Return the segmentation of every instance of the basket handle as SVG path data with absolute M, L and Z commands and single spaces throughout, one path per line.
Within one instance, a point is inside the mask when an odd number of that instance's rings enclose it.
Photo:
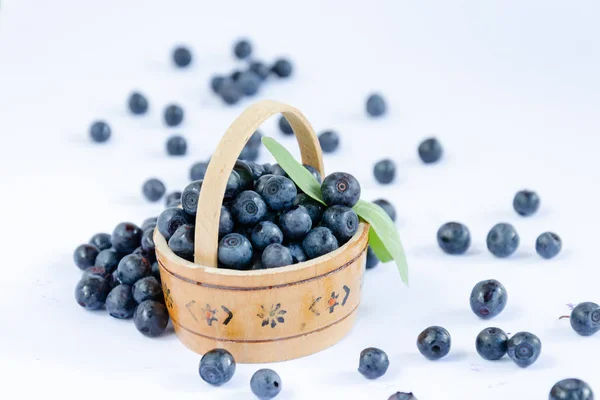
M 268 100 L 262 100 L 248 107 L 229 127 L 219 143 L 208 165 L 199 197 L 195 233 L 195 252 L 194 259 L 195 263 L 208 267 L 218 267 L 217 253 L 218 247 L 218 234 L 221 208 L 227 182 L 237 160 L 246 143 L 263 122 L 274 115 L 280 113 L 287 119 L 291 126 L 297 139 L 300 149 L 303 163 L 315 167 L 323 177 L 324 171 L 321 148 L 316 135 L 310 124 L 301 112 L 295 108 L 279 102 Z

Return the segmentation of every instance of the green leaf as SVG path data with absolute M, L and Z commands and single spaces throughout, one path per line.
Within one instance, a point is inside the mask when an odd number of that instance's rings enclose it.
M 381 262 L 388 262 L 394 259 L 385 247 L 385 246 L 377 234 L 371 226 L 369 233 L 369 244 L 376 256 Z
M 320 185 L 313 175 L 289 153 L 289 151 L 275 140 L 269 137 L 263 137 L 262 141 L 265 146 L 273 156 L 277 162 L 297 185 L 299 187 L 308 195 L 312 198 L 326 205 L 322 197 Z

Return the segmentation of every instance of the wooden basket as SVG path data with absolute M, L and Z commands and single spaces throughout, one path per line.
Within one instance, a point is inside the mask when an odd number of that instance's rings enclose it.
M 239 363 L 273 362 L 297 358 L 320 351 L 338 342 L 352 328 L 360 299 L 366 260 L 369 225 L 361 223 L 355 236 L 347 243 L 335 251 L 319 258 L 286 267 L 263 270 L 240 271 L 217 268 L 218 229 L 220 212 L 228 178 L 244 145 L 263 122 L 275 114 L 282 113 L 291 124 L 300 147 L 303 163 L 313 166 L 324 176 L 321 148 L 312 127 L 297 109 L 281 103 L 265 100 L 250 106 L 231 125 L 220 142 L 208 166 L 199 198 L 195 237 L 195 264 L 176 256 L 170 249 L 164 237 L 156 229 L 154 238 L 166 304 L 178 337 L 190 349 L 201 354 L 215 348 L 228 349 Z

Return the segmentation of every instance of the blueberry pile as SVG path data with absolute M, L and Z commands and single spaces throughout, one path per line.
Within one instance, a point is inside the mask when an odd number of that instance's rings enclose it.
M 321 184 L 321 191 L 327 207 L 305 195 L 278 165 L 262 165 L 249 161 L 238 160 L 228 180 L 220 217 L 218 255 L 219 267 L 238 270 L 265 269 L 287 266 L 322 256 L 335 250 L 352 238 L 358 229 L 359 218 L 352 208 L 359 199 L 361 190 L 358 181 L 350 174 L 338 172 L 327 176 Z M 203 184 L 202 179 L 191 182 L 183 191 L 181 197 L 181 208 L 171 206 L 162 212 L 157 221 L 158 230 L 166 239 L 170 248 L 177 256 L 193 262 L 194 248 L 194 227 L 199 195 Z M 307 167 L 320 182 L 321 178 L 316 170 Z M 194 166 L 191 173 L 199 173 Z

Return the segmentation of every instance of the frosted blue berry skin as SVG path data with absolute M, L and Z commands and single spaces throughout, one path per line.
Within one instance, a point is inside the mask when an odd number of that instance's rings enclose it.
M 214 386 L 220 386 L 231 380 L 235 373 L 236 367 L 236 363 L 233 356 L 226 349 L 213 349 L 204 354 L 200 361 L 199 372 L 200 377 L 206 382 Z
M 310 165 L 304 164 L 303 164 L 306 169 L 313 175 L 320 185 L 322 183 L 322 179 L 321 175 L 317 169 Z
M 328 206 L 341 205 L 349 207 L 353 207 L 358 201 L 360 199 L 361 189 L 360 185 L 356 178 L 350 174 L 341 172 L 337 172 L 329 175 L 325 178 L 321 186 L 321 191 L 323 199 Z
M 375 267 L 379 264 L 379 260 L 372 249 L 370 245 L 367 250 L 366 263 L 366 269 L 371 269 Z
M 134 300 L 139 304 L 147 300 L 155 300 L 153 301 L 163 302 L 164 300 L 162 289 L 160 284 L 156 278 L 152 276 L 148 276 L 141 279 L 136 282 L 133 286 L 132 291 Z
M 172 207 L 164 210 L 159 216 L 157 222 L 157 227 L 160 234 L 168 241 L 176 230 L 181 226 L 189 222 L 189 216 L 183 209 Z
M 321 225 L 330 229 L 339 241 L 337 242 L 341 244 L 345 243 L 352 238 L 357 231 L 359 223 L 357 214 L 351 208 L 344 206 L 336 205 L 328 208 L 323 214 L 321 222 Z
M 452 255 L 457 255 L 464 254 L 470 246 L 471 240 L 470 232 L 466 226 L 457 222 L 448 222 L 440 227 L 437 233 L 437 239 L 439 247 L 446 253 Z
M 234 170 L 238 175 L 240 180 L 239 187 L 240 191 L 250 190 L 254 190 L 254 184 L 253 171 L 248 162 L 243 160 L 238 159 L 235 164 Z
M 290 124 L 284 116 L 281 116 L 278 122 L 279 127 L 282 133 L 287 135 L 291 135 L 293 134 L 293 130 Z
M 268 246 L 273 243 L 277 243 L 281 244 L 283 241 L 283 234 L 280 228 L 274 223 L 267 221 L 262 221 L 257 224 L 253 229 L 251 235 L 251 239 L 252 245 L 255 250 L 264 250 Z
M 473 312 L 482 319 L 490 319 L 495 317 L 503 311 L 507 303 L 508 296 L 505 287 L 499 282 L 493 279 L 489 279 L 477 283 L 472 290 L 470 297 L 470 305 Z
M 120 284 L 112 289 L 108 295 L 105 305 L 108 312 L 112 317 L 119 319 L 127 319 L 133 316 L 137 304 L 133 296 L 132 287 L 129 285 Z
M 570 321 L 571 326 L 575 332 L 582 336 L 591 336 L 600 330 L 600 307 L 598 304 L 591 302 L 585 302 L 577 305 L 573 310 L 571 314 Z
M 203 181 L 202 180 L 198 180 L 190 183 L 185 187 L 182 193 L 181 198 L 181 204 L 183 209 L 188 216 L 192 218 L 196 216 L 198 207 L 198 202 L 199 196 Z
M 549 400 L 594 400 L 594 395 L 592 390 L 587 383 L 579 379 L 569 378 L 557 382 L 552 388 L 549 395 Z
M 396 392 L 396 393 L 392 395 L 387 399 L 390 400 L 418 400 L 413 394 L 412 392 L 408 393 L 404 392 Z
M 253 61 L 255 62 L 251 62 L 248 69 L 258 75 L 262 81 L 263 79 L 263 81 L 267 78 L 270 73 L 269 67 L 265 64 L 261 62 L 257 61 Z
M 129 222 L 123 222 L 116 226 L 111 237 L 111 242 L 113 247 L 118 253 L 129 254 L 133 252 L 141 243 L 142 232 L 140 228 L 134 224 Z
M 141 230 L 144 231 L 148 229 L 154 229 L 156 226 L 158 217 L 152 217 L 144 220 L 141 226 Z
M 75 299 L 79 305 L 89 310 L 96 310 L 102 308 L 111 289 L 111 288 L 107 280 L 99 276 L 91 274 L 84 274 L 77 284 L 75 290 Z
M 240 270 L 244 270 L 248 268 L 252 260 L 253 250 L 251 243 L 246 237 L 238 233 L 230 233 L 222 238 L 219 243 L 218 252 L 218 256 L 219 262 L 228 268 Z
M 229 105 L 233 105 L 237 104 L 242 97 L 242 94 L 239 89 L 238 85 L 234 81 L 230 79 L 226 79 L 220 86 L 219 91 L 219 95 L 225 104 Z
M 302 245 L 300 242 L 289 242 L 286 247 L 290 250 L 291 257 L 292 255 L 293 264 L 295 264 L 303 262 L 307 260 L 307 257 L 303 250 Z
M 285 78 L 290 77 L 293 71 L 293 67 L 290 61 L 286 59 L 277 59 L 271 68 L 271 70 L 274 74 L 280 78 Z
M 236 82 L 238 89 L 241 93 L 247 96 L 252 96 L 258 93 L 262 81 L 260 77 L 251 71 L 246 71 L 241 74 L 239 78 Z
M 84 270 L 95 265 L 95 261 L 100 251 L 94 246 L 89 244 L 82 244 L 75 249 L 73 256 L 74 261 L 76 265 L 79 269 Z
M 552 232 L 545 232 L 540 235 L 536 240 L 536 246 L 535 244 L 536 251 L 541 257 L 545 259 L 549 259 L 553 258 L 561 252 L 562 246 L 562 241 L 558 235 Z
M 91 138 L 94 142 L 99 143 L 103 143 L 109 140 L 112 132 L 110 126 L 106 122 L 102 121 L 95 121 L 91 126 L 89 132 Z
M 286 247 L 278 243 L 274 243 L 267 246 L 263 251 L 261 259 L 263 268 L 267 269 L 281 267 L 293 264 L 293 259 L 290 250 Z
M 378 117 L 383 115 L 386 113 L 387 109 L 386 103 L 382 96 L 378 94 L 372 94 L 367 98 L 366 105 L 366 110 L 368 115 L 374 117 Z
M 166 191 L 166 187 L 161 180 L 155 178 L 151 178 L 146 181 L 143 185 L 142 190 L 144 196 L 148 201 L 152 202 L 156 202 L 160 200 L 164 195 Z
M 272 399 L 280 393 L 282 388 L 282 384 L 281 379 L 277 373 L 270 369 L 260 369 L 253 374 L 250 383 L 251 389 L 255 396 L 262 400 Z
M 95 266 L 101 267 L 110 273 L 115 271 L 121 258 L 114 249 L 105 249 L 100 252 L 96 258 L 95 262 Z
M 540 199 L 537 193 L 533 191 L 527 190 L 522 190 L 517 192 L 513 200 L 513 206 L 515 210 L 519 215 L 524 216 L 530 216 L 534 214 L 539 208 L 540 204 Z
M 164 120 L 167 126 L 172 127 L 177 126 L 182 123 L 184 117 L 184 113 L 183 109 L 179 106 L 174 104 L 171 104 L 166 107 L 163 114 Z
M 242 39 L 238 41 L 237 41 L 234 46 L 234 54 L 236 58 L 241 59 L 245 59 L 249 57 L 252 53 L 252 47 L 251 43 L 247 40 L 246 39 Z
M 278 164 L 274 164 L 272 165 L 271 165 L 268 171 L 269 174 L 281 176 L 288 177 L 288 176 L 284 169 Z
M 193 225 L 189 224 L 184 224 L 177 229 L 171 237 L 168 242 L 169 248 L 178 256 L 188 261 L 193 262 L 194 252 L 194 246 L 195 230 Z
M 519 236 L 515 229 L 511 224 L 505 223 L 499 223 L 492 228 L 488 234 L 487 239 L 487 247 L 490 252 L 497 257 L 502 258 L 510 256 L 517 250 L 520 241 Z
M 296 196 L 293 203 L 293 206 L 303 206 L 306 210 L 312 221 L 312 225 L 313 227 L 319 224 L 323 215 L 325 208 L 323 204 L 313 199 L 309 196 L 303 193 L 301 193 Z
M 169 194 L 165 197 L 165 203 L 166 207 L 177 207 L 181 205 L 181 200 L 182 192 L 176 191 Z
M 148 229 L 144 231 L 143 232 L 141 242 L 141 246 L 140 246 L 144 254 L 147 254 L 152 256 L 147 258 L 150 258 L 155 259 L 155 245 L 153 237 L 154 231 L 153 229 Z
M 152 262 L 151 271 L 151 275 L 155 278 L 156 278 L 159 283 L 161 282 L 160 271 L 160 267 L 157 261 L 156 260 L 153 264 Z
M 518 332 L 509 339 L 507 349 L 507 354 L 519 367 L 524 368 L 531 366 L 539 357 L 542 347 L 540 339 L 534 334 L 527 332 Z
M 287 241 L 294 241 L 303 239 L 312 227 L 313 222 L 305 207 L 301 205 L 292 206 L 282 213 L 279 218 L 279 225 Z
M 358 371 L 365 377 L 369 379 L 377 379 L 385 374 L 389 366 L 389 360 L 387 354 L 382 350 L 375 348 L 365 348 L 360 354 Z
M 148 109 L 149 105 L 148 106 L 148 101 L 145 96 L 138 92 L 133 92 L 130 96 L 128 100 L 128 107 L 131 113 L 135 115 L 141 115 L 146 113 Z
M 208 166 L 208 162 L 198 162 L 193 165 L 192 166 L 190 170 L 190 180 L 192 181 L 203 180 Z
M 386 212 L 392 221 L 396 221 L 396 211 L 394 206 L 388 201 L 384 199 L 378 199 L 374 201 L 373 202 L 373 203 L 378 205 Z
M 331 153 L 335 151 L 339 146 L 339 135 L 334 131 L 326 131 L 317 136 L 322 150 L 326 153 Z
M 297 194 L 297 189 L 293 181 L 288 178 L 281 176 L 274 176 L 267 180 L 260 193 L 266 204 L 271 210 L 280 211 L 288 208 L 292 205 Z
M 177 67 L 182 68 L 186 67 L 190 65 L 192 60 L 192 55 L 189 49 L 185 47 L 178 47 L 174 49 L 172 56 L 173 61 Z
M 187 152 L 187 142 L 184 137 L 178 135 L 174 135 L 169 138 L 166 143 L 166 148 L 168 155 L 173 156 L 184 156 Z
M 248 164 L 252 170 L 252 173 L 254 181 L 258 180 L 261 177 L 265 174 L 265 170 L 263 166 L 254 162 L 248 162 Z
M 235 198 L 241 190 L 241 179 L 237 171 L 233 170 L 229 176 L 224 196 L 224 198 L 227 200 Z
M 243 225 L 255 225 L 263 218 L 267 211 L 267 207 L 265 202 L 259 194 L 251 190 L 247 190 L 240 193 L 234 200 L 231 210 L 235 221 Z
M 219 238 L 220 238 L 234 231 L 235 224 L 232 215 L 230 211 L 226 206 L 222 206 L 221 208 L 219 228 Z
M 275 176 L 274 174 L 266 173 L 265 172 L 255 183 L 255 191 L 260 194 L 261 194 L 263 189 L 267 182 L 271 177 Z M 267 169 L 264 170 L 267 171 Z
M 260 152 L 260 148 L 258 147 L 251 147 L 247 145 L 242 149 L 238 158 L 241 160 L 248 161 L 255 161 L 258 159 Z
M 395 164 L 392 160 L 388 159 L 379 160 L 375 165 L 373 170 L 375 179 L 382 184 L 388 184 L 394 181 L 396 173 L 396 168 Z
M 111 235 L 107 233 L 99 233 L 97 234 L 96 234 L 90 239 L 89 244 L 93 245 L 94 246 L 100 251 L 105 250 L 111 248 L 112 245 L 111 240 Z
M 433 326 L 424 330 L 417 338 L 417 345 L 418 349 L 423 356 L 430 360 L 436 360 L 445 357 L 449 352 L 451 348 L 451 337 L 448 331 L 442 327 L 437 326 Z
M 425 164 L 429 164 L 437 162 L 441 157 L 443 152 L 442 147 L 438 140 L 435 138 L 426 138 L 418 147 L 418 153 L 420 158 Z
M 167 326 L 169 319 L 168 311 L 162 303 L 151 300 L 146 300 L 137 306 L 133 315 L 134 324 L 139 332 L 149 337 L 156 337 L 163 334 Z
M 508 337 L 504 331 L 495 327 L 488 327 L 479 333 L 476 339 L 476 349 L 479 355 L 484 359 L 493 361 L 501 359 L 507 353 Z
M 150 275 L 151 273 L 151 266 L 147 259 L 139 254 L 131 254 L 124 257 L 119 263 L 117 270 L 117 279 L 123 284 L 132 285 L 140 279 Z
M 336 250 L 339 246 L 338 242 L 334 234 L 327 227 L 315 227 L 307 234 L 302 242 L 302 247 L 308 259 L 313 259 Z

